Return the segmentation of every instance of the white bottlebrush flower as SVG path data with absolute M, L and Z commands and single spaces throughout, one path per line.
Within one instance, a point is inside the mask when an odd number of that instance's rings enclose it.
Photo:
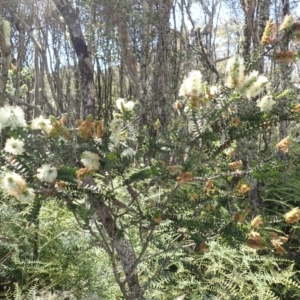
M 245 82 L 242 88 L 243 92 L 248 99 L 252 99 L 251 98 L 256 96 L 261 93 L 266 86 L 268 82 L 268 78 L 262 75 L 260 75 L 259 76 L 258 71 L 253 71 L 246 77 Z
M 35 197 L 35 193 L 33 189 L 32 188 L 28 188 L 24 190 L 22 194 L 18 197 L 18 200 L 23 203 L 32 203 Z
M 243 85 L 245 76 L 245 71 L 244 60 L 242 57 L 236 56 L 232 56 L 228 61 L 226 68 L 227 77 L 225 85 L 230 88 L 239 88 Z
M 5 106 L 0 108 L 0 127 L 3 128 L 10 127 L 11 129 L 15 129 L 19 127 L 25 127 L 26 123 L 24 114 L 23 110 L 19 107 L 9 106 Z
M 100 165 L 99 162 L 100 158 L 98 154 L 88 151 L 84 151 L 81 156 L 81 161 L 83 164 L 89 171 L 98 170 Z
M 14 155 L 20 155 L 25 151 L 24 148 L 24 142 L 22 140 L 18 139 L 16 139 L 12 137 L 12 138 L 7 139 L 4 150 L 5 151 Z
M 135 104 L 133 101 L 124 102 L 126 101 L 122 98 L 118 98 L 116 101 L 116 106 L 119 110 L 123 112 L 127 111 L 131 111 L 133 108 Z
M 279 30 L 282 30 L 280 31 L 288 29 L 293 25 L 294 21 L 294 20 L 293 16 L 289 15 L 286 15 L 284 18 L 283 22 L 282 23 L 279 28 Z
M 190 72 L 187 78 L 185 78 L 180 88 L 179 92 L 179 96 L 188 96 L 192 94 L 199 94 L 201 93 L 202 83 L 202 76 L 201 72 L 197 70 L 194 70 Z
M 210 86 L 210 91 L 209 91 L 211 96 L 215 96 L 218 92 L 219 89 L 218 86 Z
M 19 174 L 12 172 L 7 172 L 2 179 L 2 188 L 4 192 L 6 194 L 18 197 L 26 190 L 26 182 Z
M 38 168 L 37 171 L 37 178 L 42 181 L 45 182 L 51 183 L 55 181 L 57 177 L 57 169 L 49 164 L 45 164 Z
M 51 132 L 53 126 L 52 125 L 50 120 L 49 119 L 45 119 L 41 114 L 40 116 L 36 118 L 31 121 L 31 129 L 34 130 L 41 130 L 48 134 Z
M 136 151 L 135 150 L 131 148 L 126 148 L 128 149 L 124 149 L 121 154 L 122 157 L 131 157 L 135 155 L 136 153 Z
M 267 112 L 271 111 L 273 106 L 276 102 L 273 99 L 272 95 L 267 95 L 258 100 L 257 105 L 260 109 L 263 112 Z

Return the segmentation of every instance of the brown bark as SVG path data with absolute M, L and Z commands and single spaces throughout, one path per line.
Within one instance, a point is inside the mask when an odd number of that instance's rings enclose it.
M 136 269 L 136 261 L 137 261 L 135 252 L 131 244 L 121 233 L 109 209 L 103 201 L 96 199 L 94 199 L 91 195 L 90 199 L 92 207 L 96 214 L 99 220 L 104 227 L 111 241 L 113 252 L 115 249 L 122 264 L 122 268 L 125 274 L 126 278 L 126 282 L 128 286 L 129 292 L 126 291 L 122 285 L 122 283 L 120 283 L 124 298 L 132 300 L 137 299 L 143 299 L 141 295 L 141 289 Z
M 158 14 L 158 20 L 157 24 L 158 30 L 158 39 L 156 59 L 154 65 L 153 80 L 153 84 L 152 88 L 153 92 L 153 97 L 151 105 L 151 109 L 156 111 L 156 113 L 162 125 L 162 128 L 166 128 L 169 123 L 172 116 L 172 100 L 170 91 L 171 89 L 171 68 L 170 64 L 171 44 L 170 26 L 169 22 L 172 5 L 172 1 L 160 1 L 160 8 Z
M 254 0 L 249 0 L 251 1 L 245 0 L 240 0 L 244 13 L 245 17 L 245 23 L 243 29 L 243 37 L 240 43 L 240 53 L 244 58 L 246 62 L 249 58 L 251 47 L 252 42 L 255 35 L 254 28 L 254 16 L 256 1 Z
M 73 46 L 77 56 L 81 79 L 82 102 L 83 104 L 83 117 L 87 117 L 89 114 L 94 115 L 95 111 L 95 96 L 94 73 L 93 66 L 92 62 L 85 39 L 82 32 L 80 24 L 80 20 L 78 10 L 72 6 L 70 2 L 66 0 L 53 0 L 56 6 L 62 15 L 68 28 Z

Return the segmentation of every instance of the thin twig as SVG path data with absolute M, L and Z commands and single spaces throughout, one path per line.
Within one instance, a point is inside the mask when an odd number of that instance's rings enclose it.
M 29 104 L 25 102 L 21 99 L 13 95 L 9 94 L 5 92 L 1 92 L 0 90 L 0 94 L 12 101 L 20 105 L 28 107 L 34 109 L 39 110 L 37 111 L 42 112 L 41 108 L 38 106 Z

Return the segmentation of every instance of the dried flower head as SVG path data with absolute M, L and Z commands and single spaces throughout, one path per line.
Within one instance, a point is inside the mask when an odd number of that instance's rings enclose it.
M 103 120 L 96 120 L 98 121 L 94 121 L 93 126 L 94 124 L 94 136 L 97 138 L 102 138 L 104 134 L 104 127 Z
M 248 238 L 247 243 L 246 243 L 248 247 L 255 249 L 264 249 L 263 243 L 262 241 L 262 237 L 258 232 L 252 231 L 251 231 L 248 236 Z
M 181 111 L 184 107 L 184 105 L 182 101 L 176 100 L 174 104 L 174 108 L 178 111 Z
M 237 161 L 229 163 L 228 165 L 231 170 L 234 170 L 238 169 L 243 166 L 243 164 L 241 160 L 239 161 Z
M 189 107 L 194 109 L 196 108 L 200 108 L 201 106 L 201 97 L 197 94 L 190 94 L 189 97 L 189 101 L 188 103 Z
M 238 193 L 242 195 L 247 193 L 251 190 L 251 186 L 249 184 L 240 182 L 239 183 L 236 188 L 238 192 Z
M 300 209 L 297 207 L 294 208 L 290 211 L 284 215 L 285 221 L 289 224 L 294 224 L 298 223 L 298 222 L 300 219 Z
M 270 232 L 271 238 L 271 242 L 274 247 L 276 250 L 276 251 L 282 255 L 286 252 L 285 250 L 281 245 L 287 242 L 288 238 L 284 237 L 278 237 L 278 234 L 275 232 Z
M 285 249 L 281 246 L 283 244 L 278 240 L 271 240 L 271 242 L 274 247 L 278 253 L 282 255 L 286 253 Z
M 207 196 L 211 196 L 210 195 L 214 190 L 214 182 L 212 180 L 208 180 L 205 184 L 204 191 L 205 191 Z
M 287 242 L 288 241 L 288 237 L 284 237 L 283 236 L 279 237 L 279 239 L 283 244 Z
M 82 121 L 78 127 L 77 130 L 77 135 L 83 139 L 86 140 L 92 137 L 93 133 L 93 118 L 91 117 L 87 117 L 86 120 Z
M 298 103 L 293 107 L 295 108 L 291 109 L 291 112 L 295 113 L 299 113 L 300 111 L 300 103 Z
M 292 51 L 287 50 L 285 51 L 281 51 L 276 53 L 274 57 L 277 62 L 286 63 L 290 63 L 294 62 L 295 58 L 296 58 L 296 54 Z
M 244 223 L 245 221 L 245 212 L 239 212 L 235 214 L 234 213 L 233 220 L 236 224 L 237 223 Z
M 263 221 L 261 216 L 259 215 L 255 217 L 251 222 L 251 226 L 256 229 L 260 227 L 259 226 L 263 224 Z
M 278 234 L 275 232 L 270 232 L 271 239 L 278 239 Z
M 59 121 L 60 124 L 62 125 L 66 125 L 67 123 L 67 119 L 68 121 L 67 116 L 68 115 L 64 115 L 64 117 L 63 115 Z
M 287 137 L 282 140 L 277 144 L 277 148 L 281 150 L 282 152 L 287 153 L 288 151 L 288 149 L 291 143 L 291 141 L 289 137 L 289 136 Z
M 61 181 L 56 181 L 55 187 L 59 189 L 60 190 L 65 190 L 67 186 L 67 184 L 65 182 Z
M 231 126 L 234 127 L 238 127 L 241 122 L 241 121 L 237 116 L 236 118 L 232 118 L 230 122 Z
M 209 246 L 208 247 L 207 243 L 203 242 L 199 244 L 199 251 L 202 253 L 206 253 L 210 251 Z
M 89 169 L 85 167 L 86 168 L 82 168 L 76 171 L 76 176 L 78 180 L 79 185 L 80 184 L 82 179 L 83 179 L 92 175 L 94 172 L 93 170 L 89 170 Z
M 181 174 L 177 177 L 177 183 L 181 185 L 182 184 L 189 182 L 193 180 L 193 176 L 190 172 L 186 172 Z

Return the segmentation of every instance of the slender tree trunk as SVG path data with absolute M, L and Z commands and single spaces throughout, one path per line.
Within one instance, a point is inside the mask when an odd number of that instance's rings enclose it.
M 0 65 L 1 69 L 0 76 L 0 104 L 3 104 L 4 98 L 2 93 L 6 92 L 5 91 L 8 78 L 8 72 L 10 65 L 10 59 L 11 61 L 10 55 L 11 51 L 10 50 L 10 41 L 11 29 L 11 25 L 8 20 L 5 19 L 3 14 L 4 10 L 5 2 L 4 4 L 1 0 L 0 7 Z
M 244 34 L 240 48 L 240 53 L 243 57 L 247 65 L 250 61 L 254 59 L 250 54 L 254 52 L 258 53 L 258 58 L 257 63 L 247 70 L 248 73 L 254 69 L 263 72 L 264 67 L 263 54 L 263 49 L 260 45 L 260 38 L 263 32 L 265 26 L 265 22 L 268 18 L 270 1 L 261 1 L 261 3 L 257 2 L 254 0 L 241 0 L 241 4 L 244 11 L 245 19 L 245 23 L 243 32 Z M 257 158 L 258 151 L 257 150 L 257 135 L 252 135 L 252 136 L 242 139 L 238 143 L 238 147 L 242 154 L 242 157 L 246 157 L 246 165 L 247 169 L 251 169 L 253 165 L 253 161 Z M 247 177 L 247 179 L 251 186 L 251 189 L 248 196 L 249 203 L 254 213 L 257 209 L 260 202 L 259 193 L 259 183 L 250 173 Z M 248 110 L 255 114 L 256 108 L 256 99 L 251 99 L 248 103 Z M 254 19 L 256 10 L 256 19 L 258 22 L 257 26 L 254 25 L 255 23 Z
M 137 62 L 134 55 L 132 39 L 128 31 L 128 27 L 124 16 L 121 11 L 115 14 L 115 22 L 118 28 L 119 35 L 121 47 L 121 59 L 125 64 L 128 75 L 134 89 L 134 97 L 140 98 L 141 93 L 140 91 L 139 78 L 137 66 Z
M 162 128 L 166 129 L 171 119 L 172 113 L 172 104 L 170 100 L 172 100 L 171 93 L 170 94 L 171 86 L 171 74 L 170 61 L 171 45 L 170 26 L 169 22 L 172 6 L 173 1 L 167 0 L 169 1 L 161 0 L 159 3 L 158 17 L 157 24 L 159 35 L 158 33 L 158 38 L 156 60 L 154 65 L 153 80 L 153 84 L 152 88 L 153 92 L 153 97 L 151 105 L 151 109 L 156 111 L 156 113 L 162 125 Z
M 280 65 L 280 71 L 279 75 L 280 81 L 280 88 L 283 92 L 289 85 L 289 81 L 291 74 L 292 67 L 291 69 L 287 64 L 284 63 Z M 279 126 L 279 136 L 280 140 L 284 139 L 287 135 L 287 121 L 285 120 L 281 120 Z M 290 7 L 289 0 L 282 0 L 282 19 L 284 19 L 284 17 L 290 13 Z M 282 116 L 286 115 L 288 110 L 286 98 L 285 97 L 280 99 L 280 104 L 279 102 L 281 113 Z M 289 39 L 284 39 L 282 42 L 281 46 L 281 50 L 286 51 L 289 49 Z M 287 155 L 281 151 L 279 151 L 279 155 L 280 159 L 285 160 L 287 159 Z
M 270 17 L 270 0 L 266 0 L 262 1 L 258 1 L 258 6 L 257 10 L 258 14 L 257 19 L 257 37 L 255 40 L 255 44 L 257 48 L 258 46 L 258 58 L 257 65 L 256 69 L 261 73 L 265 72 L 264 71 L 264 55 L 263 57 L 264 51 L 264 46 L 259 44 L 260 43 L 266 24 Z
M 245 22 L 243 29 L 243 34 L 241 42 L 240 40 L 239 51 L 242 56 L 243 56 L 246 62 L 248 61 L 252 43 L 253 39 L 254 34 L 255 36 L 254 28 L 253 24 L 254 22 L 255 0 L 240 0 L 243 10 L 244 10 Z
M 39 51 L 37 46 L 35 44 L 34 49 L 34 55 L 35 73 L 35 78 L 34 97 L 34 105 L 36 106 L 40 105 L 40 80 L 41 72 L 40 74 L 39 56 Z M 38 111 L 34 110 L 34 117 L 37 117 Z
M 19 36 L 18 47 L 18 55 L 16 65 L 16 77 L 14 87 L 15 85 L 15 96 L 20 97 L 20 93 L 21 77 L 21 72 L 23 68 L 24 57 L 26 52 L 25 45 L 25 29 L 21 26 L 19 26 L 18 29 Z
M 111 241 L 110 245 L 111 244 L 113 248 L 112 251 L 116 251 L 119 258 L 126 278 L 126 282 L 128 287 L 128 292 L 122 283 L 120 283 L 120 287 L 124 296 L 126 300 L 140 300 L 144 299 L 141 294 L 142 294 L 137 272 L 136 267 L 136 255 L 134 250 L 130 242 L 123 236 L 116 223 L 109 209 L 103 201 L 90 197 L 91 204 L 93 209 L 96 213 L 99 220 L 103 225 Z M 110 257 L 114 254 L 110 253 Z
M 86 42 L 81 29 L 80 22 L 79 13 L 78 9 L 74 8 L 71 3 L 66 0 L 53 0 L 56 6 L 61 13 L 64 19 L 69 31 L 72 43 L 78 59 L 78 63 L 80 72 L 83 109 L 83 116 L 86 117 L 89 115 L 94 115 L 95 111 L 95 97 L 94 72 L 92 61 L 90 56 Z

